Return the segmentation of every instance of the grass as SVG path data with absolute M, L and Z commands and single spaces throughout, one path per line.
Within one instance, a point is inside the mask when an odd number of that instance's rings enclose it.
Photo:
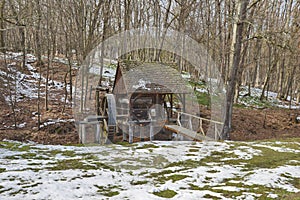
M 36 159 L 47 160 L 43 157 L 36 157 L 38 156 L 34 153 L 23 153 L 25 154 L 21 154 L 12 156 L 7 156 L 4 158 L 13 160 L 22 158 L 23 159 Z
M 103 186 L 93 185 L 98 188 L 98 191 L 97 192 L 104 196 L 111 197 L 116 196 L 120 194 L 119 191 L 114 190 L 117 189 L 121 189 L 120 186 L 114 186 L 109 184 L 108 186 Z
M 165 198 L 172 198 L 176 195 L 178 194 L 174 191 L 169 189 L 168 189 L 166 190 L 165 190 L 157 192 L 153 192 L 154 195 Z
M 232 179 L 224 179 L 220 186 L 221 188 L 225 186 L 232 186 L 237 188 L 241 188 L 241 190 L 239 191 L 230 191 L 221 189 L 217 189 L 212 187 L 208 185 L 203 186 L 205 187 L 200 187 L 196 185 L 192 184 L 189 184 L 189 189 L 192 190 L 199 190 L 203 191 L 206 190 L 222 194 L 224 197 L 229 198 L 235 199 L 239 196 L 243 195 L 245 191 L 249 193 L 258 194 L 262 195 L 257 199 L 270 199 L 267 197 L 270 193 L 274 194 L 277 194 L 280 198 L 278 199 L 286 199 L 282 197 L 293 195 L 293 193 L 288 192 L 285 190 L 278 188 L 273 188 L 261 185 L 245 185 L 243 184 L 243 180 L 238 178 L 234 178 Z M 232 180 L 239 181 L 241 182 L 233 182 L 235 183 L 229 182 Z M 209 197 L 213 199 L 217 198 L 218 197 L 212 196 L 213 197 Z M 218 187 L 217 184 L 216 187 Z
M 221 199 L 221 198 L 208 194 L 206 194 L 202 197 L 209 199 L 218 200 L 216 199 Z
M 230 142 L 228 150 L 220 151 L 210 150 L 210 155 L 198 160 L 191 157 L 186 159 L 171 163 L 164 157 L 158 154 L 157 158 L 150 153 L 153 158 L 149 161 L 144 161 L 140 158 L 120 158 L 120 160 L 111 160 L 113 164 L 128 160 L 130 167 L 136 166 L 136 169 L 140 169 L 144 166 L 155 166 L 156 169 L 162 169 L 151 173 L 146 169 L 138 175 L 146 177 L 146 180 L 134 180 L 130 181 L 130 185 L 135 186 L 148 184 L 156 186 L 166 183 L 167 181 L 175 183 L 175 182 L 188 178 L 182 182 L 186 183 L 180 190 L 188 189 L 193 190 L 209 191 L 218 193 L 224 197 L 235 199 L 247 192 L 262 195 L 257 199 L 269 199 L 268 194 L 274 194 L 278 195 L 278 199 L 300 199 L 300 194 L 295 194 L 282 189 L 267 185 L 246 185 L 245 178 L 259 168 L 270 169 L 286 165 L 299 165 L 300 161 L 299 153 L 287 152 L 279 152 L 267 147 L 279 147 L 288 148 L 296 150 L 300 150 L 300 138 L 288 139 L 280 140 L 280 143 L 275 140 L 267 140 L 263 141 L 246 143 Z M 106 165 L 105 161 L 100 160 L 102 154 L 78 154 L 79 158 L 74 158 L 75 152 L 67 150 L 45 150 L 41 151 L 33 146 L 22 145 L 18 143 L 0 142 L 0 148 L 4 148 L 17 151 L 21 150 L 20 154 L 4 158 L 7 159 L 25 159 L 30 160 L 54 159 L 51 165 L 46 164 L 45 169 L 52 170 L 59 170 L 82 169 L 85 173 L 81 176 L 77 176 L 73 179 L 82 179 L 96 176 L 97 175 L 87 170 L 104 169 L 115 171 L 113 167 Z M 215 185 L 217 188 L 210 186 L 216 180 L 211 178 L 212 174 L 221 172 L 208 167 L 212 164 L 215 166 L 232 165 L 230 166 L 238 165 L 243 167 L 242 171 L 244 171 L 243 175 L 236 175 L 236 177 L 225 179 Z M 191 183 L 197 183 L 191 181 L 188 172 L 200 166 L 207 167 L 206 172 L 211 174 L 209 175 L 205 174 L 199 176 L 203 176 L 201 187 Z M 108 186 L 96 186 L 100 194 L 108 198 L 119 195 L 122 189 L 118 186 L 106 185 Z M 254 150 L 258 150 L 259 154 L 252 154 L 249 160 L 245 159 L 241 159 L 232 151 L 240 148 L 241 152 L 245 146 Z M 26 192 L 25 188 L 29 189 L 36 186 L 41 183 L 32 184 L 25 182 L 21 184 L 23 190 L 13 191 L 6 190 L 0 184 L 0 194 L 10 192 L 14 195 Z M 293 185 L 296 188 L 300 189 L 300 178 L 292 177 L 290 173 L 285 173 L 281 175 L 286 179 L 285 183 Z M 164 198 L 173 198 L 177 193 L 177 191 L 169 190 L 154 192 L 154 195 Z M 158 148 L 163 151 L 165 147 L 160 147 L 153 144 L 146 143 L 142 146 L 134 147 L 130 144 L 127 149 L 151 149 Z M 202 150 L 195 146 L 188 146 L 184 152 L 193 155 Z M 231 186 L 242 189 L 239 191 L 228 191 L 226 188 L 222 189 L 222 186 Z M 123 171 L 133 177 L 135 176 L 134 169 L 129 173 L 124 166 Z M 67 157 L 62 160 L 55 160 L 56 155 L 62 155 Z M 219 198 L 210 194 L 204 195 L 214 200 Z M 0 168 L 0 173 L 7 172 L 5 165 Z M 8 181 L 16 181 L 15 176 Z M 179 173 L 183 171 L 186 175 Z M 180 167 L 175 169 L 170 167 Z M 42 170 L 40 169 L 31 169 L 34 170 Z M 30 162 L 26 165 L 31 165 Z M 289 162 L 292 160 L 296 162 Z
M 211 173 L 217 173 L 221 171 L 216 170 L 209 170 L 206 172 Z
M 126 147 L 136 147 L 138 144 L 133 143 L 131 144 L 125 141 L 120 141 L 115 144 L 120 145 Z
M 299 200 L 300 198 L 300 192 L 299 192 L 295 194 L 286 194 L 282 196 L 282 199 L 289 200 Z
M 188 177 L 190 177 L 190 176 L 178 174 L 174 174 L 165 178 L 167 179 L 165 180 L 172 180 L 173 183 L 180 180 L 184 179 Z
M 88 163 L 88 164 L 81 161 L 81 159 L 66 159 L 68 160 L 63 160 L 57 161 L 56 165 L 46 168 L 49 170 L 54 170 L 52 171 L 61 170 L 78 169 L 90 170 L 101 169 L 99 168 L 105 169 L 112 170 L 110 171 L 115 171 L 115 169 L 109 166 L 99 162 L 92 162 Z
M 196 161 L 191 159 L 187 159 L 189 160 L 174 162 L 170 163 L 165 166 L 165 168 L 176 167 L 183 167 L 187 169 L 190 168 L 195 168 L 199 166 L 201 166 L 201 162 L 200 161 Z
M 187 154 L 184 156 L 198 156 L 195 154 Z
M 16 151 L 28 151 L 32 148 L 30 146 L 22 144 L 23 143 L 16 143 L 5 141 L 0 141 L 0 148 L 9 149 L 7 150 Z
M 131 181 L 130 184 L 133 185 L 143 185 L 148 183 L 149 182 L 145 180 L 143 181 Z
M 81 176 L 83 177 L 81 178 L 86 178 L 95 177 L 97 175 L 93 174 L 85 174 Z
M 171 170 L 163 170 L 163 171 L 156 173 L 152 173 L 149 175 L 145 177 L 150 178 L 161 176 L 168 174 L 170 174 L 174 172 Z
M 74 151 L 64 150 L 66 151 L 57 150 L 53 150 L 46 153 L 47 154 L 51 156 L 62 155 L 62 156 L 71 157 L 75 157 L 76 155 Z
M 143 149 L 154 148 L 158 148 L 160 147 L 153 144 L 145 144 L 142 146 L 140 146 L 135 149 Z
M 164 183 L 169 180 L 172 180 L 173 183 L 180 180 L 184 179 L 188 177 L 190 177 L 190 176 L 179 174 L 173 174 L 171 173 L 175 173 L 180 171 L 182 170 L 171 171 L 173 170 L 163 170 L 163 171 L 156 173 L 151 173 L 150 175 L 146 176 L 146 178 L 150 178 L 154 179 L 155 182 Z M 169 174 L 171 174 L 173 175 L 168 176 L 164 176 Z
M 200 187 L 193 184 L 189 184 L 189 189 L 192 190 L 203 190 L 203 188 L 200 188 Z
M 247 163 L 245 167 L 249 170 L 249 169 L 264 168 L 275 168 L 284 165 L 288 163 L 288 161 L 293 160 L 300 161 L 300 159 L 299 154 L 295 153 L 287 152 L 281 152 L 275 151 L 271 149 L 263 147 L 252 147 L 254 148 L 262 151 L 262 154 L 260 155 L 253 156 L 253 158 L 247 161 Z M 290 163 L 289 163 L 290 165 L 292 164 Z
M 210 95 L 206 93 L 196 92 L 196 96 L 199 104 L 207 106 L 210 106 L 210 100 L 211 102 L 210 98 Z

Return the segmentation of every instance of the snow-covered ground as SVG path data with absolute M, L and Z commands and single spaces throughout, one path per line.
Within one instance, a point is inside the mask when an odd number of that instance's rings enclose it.
M 27 62 L 26 66 L 30 73 L 29 74 L 23 73 L 17 70 L 15 66 L 17 62 L 11 62 L 7 65 L 7 69 L 8 73 L 0 70 L 0 77 L 3 81 L 6 88 L 3 88 L 3 90 L 10 88 L 12 92 L 11 96 L 7 94 L 4 99 L 9 103 L 13 101 L 19 102 L 24 100 L 24 98 L 30 99 L 34 99 L 38 98 L 38 89 L 37 87 L 39 79 L 41 78 L 41 83 L 40 87 L 42 88 L 40 94 L 43 98 L 45 94 L 44 90 L 46 81 L 46 78 L 40 75 L 34 67 L 30 63 L 35 61 L 37 59 L 32 55 L 27 53 L 26 58 Z M 49 86 L 48 87 L 49 91 L 54 90 L 63 90 L 65 86 L 64 83 L 49 79 L 48 82 Z M 11 59 L 17 61 L 23 55 L 20 53 L 9 53 L 6 57 L 6 59 Z M 12 79 L 9 84 L 8 78 Z M 56 99 L 56 96 L 54 94 L 53 99 Z M 70 86 L 67 86 L 68 91 Z M 4 93 L 8 93 L 3 91 L 2 91 Z
M 0 142 L 0 199 L 108 199 L 164 199 L 164 195 L 173 199 L 210 199 L 214 198 L 227 199 L 281 198 L 283 194 L 291 194 L 300 192 L 299 184 L 295 184 L 300 179 L 300 162 L 299 158 L 300 148 L 300 142 L 254 142 L 250 143 L 224 142 L 168 142 L 138 143 L 127 146 L 118 145 L 104 146 L 66 146 L 44 145 L 31 143 L 27 144 L 11 141 Z M 283 161 L 279 159 L 282 153 L 288 154 Z M 271 157 L 270 151 L 275 158 Z M 264 163 L 260 160 L 264 158 Z M 271 163 L 269 159 L 273 159 Z
M 276 107 L 283 108 L 300 109 L 300 105 L 296 103 L 296 102 L 297 101 L 293 100 L 291 105 L 290 106 L 290 102 L 283 101 L 278 98 L 278 93 L 270 91 L 265 91 L 264 95 L 267 97 L 268 97 L 268 102 L 272 105 Z M 247 106 L 251 105 L 255 105 L 259 104 L 259 99 L 262 93 L 262 89 L 258 88 L 251 88 L 251 97 L 255 97 L 250 99 L 246 97 L 243 97 L 244 95 L 248 93 L 248 88 L 244 87 L 241 87 L 241 90 L 239 94 L 241 103 Z M 290 100 L 290 96 L 289 95 L 288 100 Z
M 251 96 L 244 96 L 249 93 L 248 92 L 248 88 L 244 86 L 240 86 L 239 99 L 239 103 L 248 106 L 260 108 L 265 107 L 267 103 L 268 104 L 275 107 L 290 109 L 300 109 L 300 104 L 296 103 L 296 101 L 292 99 L 291 105 L 289 101 L 291 96 L 287 97 L 288 101 L 283 101 L 278 98 L 278 93 L 270 91 L 265 91 L 264 95 L 269 98 L 267 102 L 263 102 L 259 100 L 260 97 L 262 93 L 262 89 L 258 88 L 254 88 L 252 87 L 250 88 L 251 92 Z M 208 93 L 208 90 L 206 86 L 202 85 L 201 87 L 197 87 L 195 88 L 197 92 L 204 93 Z M 226 92 L 225 90 L 224 93 Z

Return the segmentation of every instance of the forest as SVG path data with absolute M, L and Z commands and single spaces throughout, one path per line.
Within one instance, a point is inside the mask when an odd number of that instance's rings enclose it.
M 133 199 L 191 199 L 300 199 L 300 0 L 0 0 L 0 200 L 18 199 Z
M 53 79 L 56 75 L 53 65 L 56 57 L 64 57 L 67 61 L 67 67 L 60 68 L 59 73 L 63 74 L 65 83 L 69 85 L 71 89 L 65 91 L 65 96 L 72 100 L 74 78 L 72 74 L 72 65 L 81 65 L 92 50 L 101 42 L 114 35 L 124 31 L 139 28 L 151 31 L 150 27 L 156 27 L 157 32 L 162 38 L 168 30 L 177 31 L 186 35 L 202 45 L 215 63 L 220 73 L 227 90 L 227 97 L 224 133 L 225 139 L 231 128 L 232 103 L 238 103 L 240 86 L 248 87 L 248 93 L 244 96 L 251 95 L 251 87 L 261 88 L 260 101 L 267 99 L 268 91 L 275 92 L 279 100 L 300 103 L 300 69 L 299 65 L 300 37 L 300 2 L 293 0 L 278 0 L 274 1 L 256 0 L 237 1 L 233 0 L 198 1 L 176 0 L 151 1 L 139 0 L 121 0 L 103 1 L 87 0 L 83 1 L 67 0 L 62 1 L 50 0 L 36 0 L 32 1 L 22 0 L 1 0 L 0 9 L 0 48 L 3 55 L 13 52 L 20 52 L 23 57 L 20 62 L 24 68 L 26 61 L 26 54 L 33 54 L 37 58 L 36 67 L 40 73 L 45 73 L 45 87 L 38 86 L 38 94 L 45 92 L 45 99 L 38 101 L 38 112 L 49 109 L 48 94 L 48 81 Z M 200 81 L 199 74 L 192 70 L 191 64 L 178 55 L 171 55 L 167 52 L 163 52 L 150 49 L 141 49 L 136 52 L 132 52 L 125 55 L 126 59 L 130 59 L 142 61 L 171 62 L 176 63 L 180 72 L 189 72 L 194 82 Z M 210 68 L 206 66 L 203 81 L 207 80 Z

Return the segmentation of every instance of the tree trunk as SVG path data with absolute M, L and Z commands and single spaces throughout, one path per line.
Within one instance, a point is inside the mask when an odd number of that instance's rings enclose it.
M 4 53 L 5 53 L 6 49 L 5 36 L 5 24 L 4 20 L 5 2 L 7 1 L 3 0 L 0 3 L 0 30 L 1 28 L 0 33 L 0 51 Z
M 39 0 L 36 0 L 38 16 L 36 31 L 35 35 L 36 43 L 36 47 L 35 49 L 37 57 L 37 67 L 39 68 L 39 72 L 38 89 L 38 101 L 37 105 L 38 119 L 38 130 L 40 129 L 41 121 L 41 108 L 40 104 L 41 100 L 40 94 L 41 90 L 41 86 L 42 66 L 43 65 L 42 58 L 42 51 L 40 34 L 41 26 L 41 21 L 42 15 L 41 8 Z
M 242 42 L 243 36 L 244 22 L 246 18 L 247 7 L 249 3 L 249 0 L 242 0 L 240 3 L 240 9 L 241 13 L 239 15 L 239 21 L 237 24 L 236 44 L 235 44 L 233 60 L 233 65 L 232 67 L 230 81 L 227 87 L 226 101 L 226 105 L 225 120 L 220 140 L 221 139 L 230 139 L 230 132 L 232 128 L 232 116 L 233 104 L 235 89 L 236 84 L 238 79 L 237 74 L 238 76 L 238 71 L 240 67 L 241 52 Z

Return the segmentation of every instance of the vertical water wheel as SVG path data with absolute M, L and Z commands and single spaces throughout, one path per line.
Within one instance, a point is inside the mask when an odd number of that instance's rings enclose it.
M 107 89 L 101 88 L 99 88 L 96 93 L 96 101 L 97 113 L 100 117 L 101 115 L 102 122 L 100 126 L 102 134 L 101 135 L 101 141 L 107 141 L 104 143 L 112 143 L 114 140 L 114 135 L 116 132 L 116 105 L 115 98 L 113 94 L 108 94 L 108 93 Z

